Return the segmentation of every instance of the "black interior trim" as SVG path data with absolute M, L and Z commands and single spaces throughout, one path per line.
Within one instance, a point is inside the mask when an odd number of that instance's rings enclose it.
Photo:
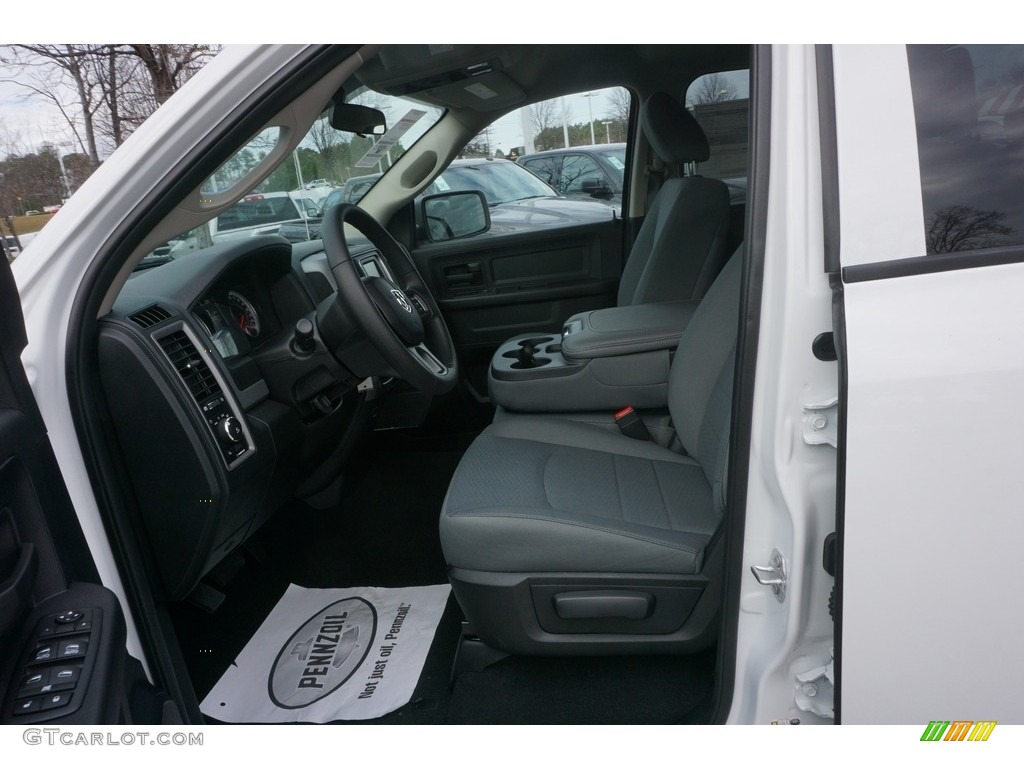
M 841 724 L 842 680 L 843 597 L 844 539 L 845 519 L 847 408 L 849 389 L 848 383 L 847 346 L 843 284 L 837 277 L 831 279 L 833 294 L 833 328 L 838 365 L 839 407 L 837 431 L 836 521 L 835 577 L 834 637 L 834 724 Z
M 724 723 L 731 709 L 735 685 L 735 666 L 741 591 L 744 575 L 742 567 L 754 390 L 762 296 L 767 224 L 770 159 L 772 48 L 768 45 L 756 45 L 752 50 L 750 123 L 751 183 L 748 188 L 746 254 L 740 306 L 742 314 L 737 345 L 735 385 L 733 399 L 727 491 L 727 520 L 725 524 L 726 558 L 724 572 L 725 582 L 716 681 L 710 723 Z
M 83 456 L 109 536 L 118 555 L 118 566 L 156 684 L 164 688 L 179 706 L 185 724 L 204 722 L 181 656 L 163 612 L 154 601 L 147 569 L 130 522 L 134 500 L 124 478 L 123 463 L 117 456 L 113 440 L 103 425 L 112 423 L 108 412 L 96 405 L 104 402 L 99 375 L 96 368 L 98 331 L 97 316 L 104 295 L 134 248 L 175 205 L 230 156 L 234 149 L 261 128 L 267 120 L 359 48 L 359 46 L 318 46 L 292 61 L 290 69 L 280 71 L 274 81 L 255 91 L 216 132 L 209 134 L 180 164 L 186 169 L 180 176 L 166 178 L 139 206 L 140 215 L 119 228 L 84 277 L 72 308 L 67 340 L 67 371 L 70 406 Z M 118 487 L 111 486 L 110 479 L 121 477 Z
M 857 265 L 846 266 L 842 268 L 843 283 L 853 283 L 937 273 L 942 272 L 1012 264 L 1024 262 L 1024 245 L 1017 245 L 930 255 Z
M 631 219 L 629 214 L 631 201 L 635 188 L 634 183 L 637 172 L 634 162 L 634 158 L 639 132 L 639 108 L 641 100 L 634 88 L 627 88 L 630 94 L 630 108 L 628 117 L 626 141 L 627 150 L 626 165 L 623 178 L 623 185 L 619 217 L 624 223 L 621 230 L 621 264 L 620 275 L 628 259 L 642 223 L 642 219 Z
M 822 181 L 822 203 L 824 238 L 824 269 L 828 274 L 840 271 L 840 245 L 841 241 L 838 168 L 838 155 L 832 45 L 815 45 L 816 73 L 819 125 L 820 158 Z

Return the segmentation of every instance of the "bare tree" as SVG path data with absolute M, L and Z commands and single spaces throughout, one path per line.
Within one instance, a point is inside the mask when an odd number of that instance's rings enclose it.
M 102 46 L 69 45 L 11 45 L 0 58 L 0 62 L 14 67 L 14 75 L 4 80 L 21 86 L 29 92 L 40 96 L 55 105 L 65 119 L 78 144 L 95 165 L 100 164 L 95 125 L 95 118 L 103 103 L 100 83 L 96 82 L 91 60 L 93 53 Z
M 5 81 L 14 83 L 54 104 L 63 116 L 77 143 L 95 166 L 99 164 L 101 154 L 115 148 L 219 50 L 218 46 L 191 44 L 185 45 L 114 44 L 92 45 L 14 45 L 0 51 L 0 62 L 11 67 L 15 72 Z
M 153 97 L 158 105 L 163 104 L 188 79 L 205 64 L 208 59 L 217 52 L 215 47 L 205 44 L 174 45 L 162 44 L 132 44 L 127 47 L 141 62 L 151 79 Z
M 1014 232 L 1013 228 L 1001 223 L 1006 216 L 1005 212 L 992 210 L 986 211 L 967 206 L 955 205 L 937 211 L 930 220 L 926 233 L 927 253 L 932 254 L 944 253 L 998 246 L 1004 242 L 1006 236 Z
M 560 125 L 560 106 L 558 100 L 553 99 L 532 104 L 530 108 L 530 119 L 535 137 L 550 128 Z
M 347 148 L 339 132 L 332 128 L 327 117 L 323 116 L 314 123 L 309 132 L 308 136 L 321 158 L 326 176 L 332 180 L 337 181 L 341 176 L 342 156 Z
M 611 90 L 608 96 L 610 108 L 607 114 L 607 119 L 624 125 L 628 123 L 632 102 L 632 93 L 627 89 L 622 87 L 618 87 Z
M 736 99 L 736 93 L 725 78 L 718 72 L 701 77 L 697 82 L 697 90 L 690 102 L 690 106 L 725 102 Z

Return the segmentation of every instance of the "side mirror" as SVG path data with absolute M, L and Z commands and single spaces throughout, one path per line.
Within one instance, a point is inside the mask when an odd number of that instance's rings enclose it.
M 331 109 L 329 124 L 337 130 L 355 133 L 362 136 L 369 135 L 383 135 L 386 131 L 386 118 L 382 111 L 366 106 L 357 104 L 335 103 Z
M 484 194 L 476 189 L 465 191 L 452 191 L 424 197 L 420 203 L 425 232 L 428 240 L 432 242 L 442 242 L 474 235 L 487 231 L 490 227 L 489 209 Z
M 596 198 L 608 198 L 612 196 L 612 190 L 605 180 L 597 177 L 587 177 L 582 180 L 581 188 L 583 193 Z

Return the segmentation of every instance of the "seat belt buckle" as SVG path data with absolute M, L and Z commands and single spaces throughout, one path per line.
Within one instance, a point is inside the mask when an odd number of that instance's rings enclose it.
M 648 441 L 652 440 L 651 436 L 646 426 L 639 415 L 632 406 L 628 406 L 614 414 L 614 419 L 622 434 L 633 439 Z

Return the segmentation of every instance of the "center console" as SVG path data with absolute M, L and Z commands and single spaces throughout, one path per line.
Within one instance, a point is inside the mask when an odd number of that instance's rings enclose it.
M 567 320 L 560 334 L 536 334 L 512 339 L 501 346 L 492 359 L 489 374 L 490 395 L 493 402 L 509 410 L 562 412 L 616 409 L 629 405 L 639 408 L 664 408 L 667 402 L 669 368 L 679 337 L 696 310 L 697 302 L 670 302 L 603 309 L 576 314 Z

